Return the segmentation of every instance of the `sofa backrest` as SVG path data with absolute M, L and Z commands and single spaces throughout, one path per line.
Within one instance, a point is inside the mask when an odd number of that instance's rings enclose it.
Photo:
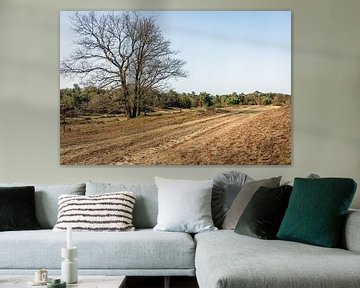
M 36 216 L 41 228 L 46 229 L 52 229 L 55 225 L 57 220 L 58 212 L 58 197 L 62 194 L 85 195 L 85 183 L 77 184 L 46 185 L 33 184 L 11 183 L 0 183 L 0 186 L 4 187 L 27 186 L 35 186 L 35 202 Z
M 360 228 L 360 209 L 350 209 L 347 214 L 345 218 L 344 226 L 341 241 L 341 248 L 343 248 L 353 252 L 360 253 L 360 232 L 359 234 Z
M 136 198 L 133 213 L 133 223 L 136 229 L 143 228 L 153 228 L 157 224 L 158 204 L 158 195 L 157 188 L 155 184 L 136 184 L 114 183 L 92 182 L 90 181 L 86 183 L 86 195 L 96 195 L 105 193 L 125 191 L 130 191 L 134 193 Z

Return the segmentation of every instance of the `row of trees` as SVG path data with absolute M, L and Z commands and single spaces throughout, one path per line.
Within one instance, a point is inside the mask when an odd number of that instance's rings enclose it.
M 190 93 L 179 93 L 173 90 L 163 92 L 153 89 L 141 98 L 139 109 L 139 114 L 142 112 L 146 113 L 157 108 L 165 109 L 166 108 L 219 108 L 237 105 L 279 105 L 290 104 L 290 96 L 285 94 L 275 93 L 264 93 L 257 91 L 247 94 L 234 92 L 230 94 L 218 95 L 212 95 L 206 92 L 202 92 L 198 94 L 194 92 Z M 61 115 L 65 117 L 90 114 L 127 114 L 126 107 L 122 105 L 124 102 L 123 95 L 121 88 L 117 89 L 102 89 L 91 86 L 81 89 L 77 84 L 73 88 L 60 89 L 60 99 Z

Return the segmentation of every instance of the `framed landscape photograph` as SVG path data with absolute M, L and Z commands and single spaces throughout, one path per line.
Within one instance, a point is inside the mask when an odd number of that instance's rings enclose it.
M 292 160 L 291 49 L 291 11 L 60 11 L 60 165 L 290 165 Z

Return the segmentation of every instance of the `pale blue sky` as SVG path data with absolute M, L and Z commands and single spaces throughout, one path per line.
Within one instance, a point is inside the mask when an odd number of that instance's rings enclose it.
M 206 91 L 212 94 L 225 94 L 235 92 L 241 92 L 248 93 L 257 90 L 263 92 L 278 92 L 291 94 L 291 11 L 285 11 L 162 11 L 160 12 L 143 12 L 155 15 L 159 25 L 166 39 L 170 40 L 172 49 L 179 51 L 178 57 L 186 61 L 184 68 L 188 71 L 188 77 L 170 81 L 170 87 L 179 92 L 197 92 Z M 62 11 L 60 15 L 60 58 L 62 59 L 68 55 L 73 48 L 69 17 L 72 12 Z M 73 83 L 60 75 L 60 88 L 72 87 Z

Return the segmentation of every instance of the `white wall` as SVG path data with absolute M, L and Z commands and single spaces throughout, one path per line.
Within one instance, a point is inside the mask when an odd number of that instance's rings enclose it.
M 289 1 L 245 0 L 224 1 L 212 0 L 202 1 L 188 0 L 139 1 L 101 0 L 54 1 L 44 0 L 0 0 L 0 182 L 70 183 L 91 180 L 138 182 L 152 182 L 155 175 L 178 178 L 209 178 L 221 171 L 232 169 L 244 171 L 255 178 L 283 175 L 285 179 L 315 173 L 325 176 L 338 176 L 354 178 L 360 184 L 360 32 L 360 0 L 339 1 L 335 0 Z M 293 24 L 293 164 L 289 166 L 209 166 L 91 167 L 87 166 L 69 167 L 59 166 L 59 11 L 77 9 L 111 10 L 132 9 L 192 9 L 205 10 L 209 9 L 268 10 L 292 10 Z M 360 207 L 360 187 L 353 206 Z

